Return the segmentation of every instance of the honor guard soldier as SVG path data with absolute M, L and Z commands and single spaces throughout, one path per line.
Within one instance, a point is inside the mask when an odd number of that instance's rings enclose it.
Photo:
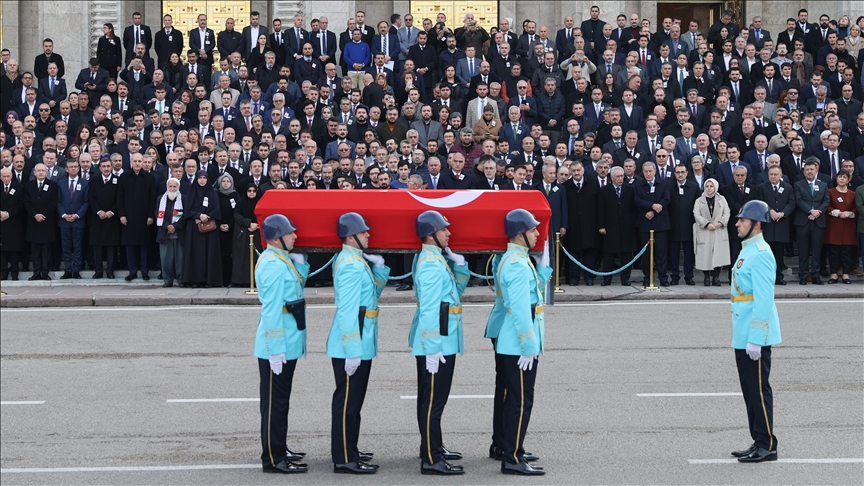
M 447 450 L 443 445 L 441 426 L 441 417 L 450 392 L 455 366 L 455 353 L 464 354 L 461 296 L 470 278 L 470 273 L 463 256 L 452 252 L 448 247 L 450 232 L 447 228 L 450 224 L 440 212 L 430 210 L 422 213 L 416 218 L 416 234 L 422 241 L 422 251 L 414 257 L 412 268 L 417 305 L 409 335 L 409 344 L 416 359 L 418 381 L 417 406 L 418 423 L 421 435 L 421 474 L 457 475 L 464 474 L 463 466 L 453 465 L 446 461 L 461 459 L 462 453 Z
M 343 243 L 342 251 L 336 255 L 333 270 L 336 311 L 327 343 L 327 354 L 332 360 L 336 387 L 333 395 L 332 410 L 331 452 L 335 473 L 370 474 L 377 472 L 378 466 L 365 462 L 372 459 L 373 453 L 359 451 L 358 444 L 362 405 L 364 401 L 371 368 L 371 361 L 377 354 L 378 320 L 378 299 L 389 278 L 390 269 L 385 266 L 383 256 L 362 253 L 368 246 L 370 226 L 362 216 L 351 211 L 339 217 L 337 232 Z M 371 269 L 364 259 L 373 264 Z
M 263 220 L 262 231 L 268 247 L 261 253 L 255 271 L 255 279 L 262 308 L 257 331 L 254 355 L 258 358 L 260 381 L 260 399 L 263 471 L 275 473 L 307 473 L 307 465 L 299 462 L 306 453 L 289 451 L 286 444 L 288 411 L 294 373 L 298 358 L 306 356 L 306 333 L 304 287 L 310 269 L 303 254 L 289 253 L 296 240 L 296 228 L 288 218 L 280 214 L 274 214 Z
M 777 439 L 773 432 L 773 395 L 769 380 L 771 365 L 771 346 L 781 342 L 779 318 L 774 299 L 774 284 L 776 276 L 776 263 L 769 244 L 765 242 L 762 232 L 762 225 L 770 221 L 770 210 L 766 202 L 756 200 L 745 203 L 738 216 L 737 230 L 742 242 L 742 249 L 732 270 L 732 346 L 735 350 L 737 369 L 748 416 L 749 430 L 754 443 L 745 450 L 731 452 L 741 462 L 777 461 Z
M 505 474 L 541 475 L 546 473 L 540 466 L 532 466 L 527 462 L 537 460 L 536 456 L 523 450 L 523 444 L 533 404 L 534 387 L 539 355 L 543 350 L 544 330 L 544 289 L 553 269 L 549 268 L 548 247 L 544 250 L 540 263 L 536 269 L 528 255 L 529 249 L 535 245 L 539 236 L 537 228 L 540 223 L 525 209 L 515 209 L 505 216 L 505 230 L 510 240 L 507 251 L 493 260 L 493 272 L 496 288 L 496 301 L 487 323 L 486 336 L 492 339 L 496 354 L 496 388 L 493 421 L 493 441 L 489 457 L 502 460 L 501 472 Z

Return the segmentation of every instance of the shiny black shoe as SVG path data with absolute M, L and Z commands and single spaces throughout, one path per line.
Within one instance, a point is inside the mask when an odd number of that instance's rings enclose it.
M 706 276 L 703 281 L 703 286 L 710 286 L 711 284 L 711 277 L 707 276 Z
M 690 286 L 694 286 L 695 284 L 695 280 L 694 282 L 693 278 L 685 278 L 685 281 L 686 285 Z
M 366 462 L 371 461 L 374 455 L 374 452 L 368 451 L 358 451 L 359 456 L 361 461 Z
M 74 279 L 82 279 L 80 272 L 73 272 L 73 274 L 72 274 Z
M 95 279 L 102 279 L 103 277 L 103 272 L 99 271 L 101 272 L 95 272 L 92 278 Z
M 150 279 L 150 278 L 149 274 L 144 274 L 143 273 L 142 278 L 145 281 L 149 281 Z
M 668 280 L 666 279 L 660 279 L 660 286 L 663 287 L 669 287 L 670 285 Z
M 775 279 L 775 285 L 779 285 L 783 286 L 787 285 L 787 284 L 784 278 L 782 277 Z
M 712 278 L 712 282 L 711 285 L 715 287 L 719 287 L 721 286 L 721 282 L 719 278 Z
M 755 448 L 750 454 L 738 458 L 738 461 L 744 463 L 753 463 L 769 461 L 776 461 L 778 458 L 777 451 L 769 451 L 760 447 L 761 448 Z
M 28 281 L 34 281 L 41 280 L 41 275 L 39 275 L 34 273 L 31 277 L 28 278 Z
M 360 461 L 358 462 L 353 462 L 341 464 L 334 464 L 334 473 L 351 474 L 355 474 L 359 475 L 366 474 L 374 474 L 378 471 L 364 462 Z
M 670 281 L 670 285 L 673 286 L 678 286 L 679 284 L 679 279 L 673 279 Z
M 463 455 L 461 452 L 448 450 L 446 447 L 442 447 L 441 450 L 444 459 L 448 461 L 459 460 L 463 459 Z
M 58 279 L 64 280 L 73 278 L 73 274 L 70 272 L 64 272 L 63 275 Z
M 531 452 L 525 451 L 523 454 L 523 460 L 527 462 L 534 462 L 539 460 L 539 456 L 535 455 Z M 537 466 L 541 469 L 543 468 L 541 467 Z
M 265 466 L 263 469 L 264 472 L 271 473 L 292 474 L 290 473 L 305 473 L 309 470 L 305 464 L 296 464 L 288 460 L 284 460 L 279 462 L 276 466 Z
M 757 449 L 757 444 L 756 446 L 755 442 L 749 446 L 749 448 L 742 450 L 737 451 L 733 451 L 732 450 L 731 455 L 735 457 L 743 457 L 747 456 Z
M 399 291 L 409 291 L 413 290 L 413 286 L 410 284 L 401 284 L 394 290 Z
M 442 459 L 435 464 L 428 464 L 425 462 L 421 462 L 421 474 L 426 475 L 460 475 L 464 474 L 464 469 L 460 466 L 455 466 Z
M 502 461 L 501 471 L 503 474 L 516 475 L 545 475 L 545 470 L 533 466 L 525 462 L 517 464 L 510 464 Z
M 631 286 L 631 284 L 629 280 L 622 280 L 621 285 L 626 287 Z
M 379 465 L 369 463 L 361 460 L 362 461 L 358 461 L 359 464 L 363 465 L 376 469 L 376 470 L 379 469 Z
M 115 275 L 114 275 L 113 271 L 110 271 L 106 272 L 106 278 L 111 279 L 115 279 Z
M 805 286 L 806 284 L 807 286 L 807 278 L 801 278 L 799 281 L 799 285 Z
M 816 277 L 812 277 L 812 284 L 815 285 L 824 285 L 824 283 L 819 276 L 814 276 Z
M 306 457 L 306 452 L 295 451 L 291 450 L 286 448 L 286 452 L 288 456 Z
M 493 445 L 490 446 L 489 451 L 489 458 L 497 460 L 502 460 L 503 458 L 503 450 L 493 444 Z
M 133 275 L 134 274 L 129 274 L 123 279 L 128 282 L 129 282 L 137 278 L 137 274 Z
M 593 279 L 589 280 L 586 279 L 585 281 L 585 285 L 588 286 L 593 286 L 594 284 L 594 283 Z
M 609 286 L 611 285 L 611 281 L 603 280 L 600 285 L 606 287 L 604 286 Z

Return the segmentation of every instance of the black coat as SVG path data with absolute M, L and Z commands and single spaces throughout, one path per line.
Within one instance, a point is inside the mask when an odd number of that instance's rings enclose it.
M 730 241 L 736 240 L 740 241 L 737 231 L 736 225 L 738 220 L 737 216 L 740 210 L 746 202 L 759 199 L 758 194 L 758 188 L 755 184 L 745 183 L 745 193 L 742 194 L 738 185 L 733 183 L 726 186 L 721 192 L 727 201 L 730 209 L 730 218 L 727 227 L 729 234 Z
M 600 248 L 600 240 L 597 205 L 600 186 L 595 179 L 583 178 L 581 189 L 577 189 L 576 183 L 572 179 L 563 184 L 567 194 L 568 214 L 568 230 L 565 238 L 564 245 L 570 253 L 578 252 L 587 249 L 595 249 Z
M 647 180 L 640 179 L 633 185 L 636 192 L 634 200 L 638 209 L 638 226 L 640 233 L 647 233 L 651 230 L 660 231 L 668 231 L 672 228 L 668 209 L 670 200 L 670 196 L 667 182 L 655 176 L 654 181 L 654 189 L 653 193 Z M 660 204 L 663 208 L 661 212 L 657 213 L 651 208 L 655 204 Z M 654 212 L 654 217 L 650 220 L 645 217 L 648 212 Z
M 790 239 L 792 218 L 795 207 L 795 200 L 793 188 L 790 184 L 780 181 L 777 193 L 774 192 L 773 186 L 770 182 L 766 182 L 758 186 L 758 199 L 765 202 L 773 211 L 784 213 L 784 217 L 777 222 L 763 223 L 763 235 L 766 242 L 772 243 L 777 242 L 784 243 L 788 243 Z
M 27 222 L 26 239 L 27 243 L 44 244 L 55 243 L 58 225 L 58 218 L 57 209 L 59 197 L 57 184 L 46 178 L 44 182 L 43 190 L 39 190 L 37 179 L 27 182 L 24 186 L 25 193 L 23 202 L 27 215 Z M 38 214 L 42 214 L 46 219 L 42 222 L 37 222 L 33 217 Z
M 681 193 L 678 181 L 676 180 L 669 183 L 670 201 L 668 209 L 671 224 L 670 241 L 693 241 L 693 225 L 695 222 L 693 211 L 696 201 L 701 194 L 697 182 L 690 180 L 686 180 L 683 190 L 683 196 Z
M 610 184 L 600 188 L 597 201 L 597 222 L 598 228 L 605 228 L 606 233 L 603 237 L 603 252 L 610 253 L 635 252 L 638 248 L 638 236 L 636 231 L 637 211 L 634 200 L 635 192 L 632 186 L 624 183 L 621 188 L 621 198 L 617 196 L 614 185 Z
M 180 30 L 173 28 L 170 36 L 166 34 L 164 27 L 155 33 L 154 38 L 154 46 L 157 56 L 157 65 L 162 66 L 167 63 L 171 53 L 176 53 L 181 56 L 184 46 L 184 41 L 183 34 Z
M 90 244 L 100 246 L 116 246 L 120 244 L 122 224 L 120 222 L 118 212 L 118 201 L 119 179 L 112 174 L 107 184 L 105 184 L 103 176 L 99 174 L 91 179 L 89 187 L 90 237 Z M 107 219 L 100 219 L 97 213 L 101 211 L 113 212 L 114 216 Z
M 28 246 L 25 239 L 25 229 L 28 215 L 24 205 L 25 190 L 12 184 L 7 195 L 3 189 L 3 184 L 0 182 L 0 211 L 7 211 L 10 218 L 0 223 L 0 241 L 2 244 L 0 251 L 9 252 L 22 252 L 27 250 Z M 17 273 L 17 267 L 13 270 Z M 7 271 L 4 267 L 3 272 Z
M 100 67 L 114 73 L 115 76 L 118 71 L 116 67 L 124 67 L 123 62 L 121 40 L 116 37 L 110 39 L 106 36 L 101 36 L 98 41 L 96 57 L 100 60 Z
M 184 247 L 183 282 L 193 284 L 204 283 L 216 287 L 222 286 L 223 282 L 221 249 L 218 224 L 221 219 L 219 199 L 216 192 L 211 189 L 204 191 L 196 184 L 184 202 L 184 218 L 187 219 Z M 206 214 L 217 222 L 217 229 L 208 233 L 202 233 L 197 229 L 195 221 L 199 218 L 201 214 Z M 203 205 L 203 197 L 207 198 L 207 206 Z M 202 197 L 202 193 L 209 194 Z
M 147 218 L 153 218 L 155 211 L 156 189 L 156 181 L 154 175 L 141 170 L 136 176 L 134 170 L 124 171 L 118 182 L 119 187 L 117 199 L 118 217 L 127 217 L 127 223 L 122 229 L 121 243 L 127 245 L 146 245 L 150 243 L 147 239 L 148 232 Z
M 447 169 L 446 172 L 442 172 L 438 181 L 437 189 L 472 189 L 475 184 L 475 180 L 472 174 L 467 171 L 463 171 L 460 175 L 460 179 L 456 178 L 451 170 Z

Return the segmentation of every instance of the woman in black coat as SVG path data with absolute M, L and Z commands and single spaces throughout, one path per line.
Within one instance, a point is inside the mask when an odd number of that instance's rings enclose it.
M 233 178 L 230 174 L 224 173 L 217 181 L 219 205 L 221 216 L 217 221 L 217 231 L 219 232 L 222 272 L 222 280 L 224 285 L 229 285 L 232 281 L 231 275 L 232 269 L 233 240 L 234 228 L 235 224 L 234 217 L 235 208 L 240 200 L 240 197 L 235 189 Z
M 105 35 L 99 38 L 97 46 L 97 53 L 96 57 L 100 60 L 100 66 L 108 72 L 112 79 L 116 79 L 118 73 L 123 67 L 123 62 L 121 40 L 115 36 L 113 23 L 107 23 L 103 25 L 103 32 Z
M 184 246 L 183 281 L 183 286 L 208 287 L 222 287 L 222 263 L 218 223 L 221 218 L 220 204 L 217 193 L 213 188 L 205 171 L 199 170 L 196 174 L 196 179 L 185 198 L 189 201 L 188 206 L 184 203 L 184 218 L 192 221 L 187 221 Z M 210 220 L 217 221 L 217 230 L 204 233 L 196 226 L 205 223 Z
M 179 56 L 177 53 L 171 53 L 168 60 L 162 68 L 164 76 L 164 81 L 172 90 L 175 95 L 183 85 L 183 78 L 182 74 L 183 66 Z
M 254 235 L 253 242 L 256 251 L 262 251 L 260 235 L 255 209 L 260 198 L 259 192 L 254 184 L 249 183 L 244 191 L 244 195 L 240 196 L 240 201 L 234 211 L 234 222 L 233 253 L 235 257 L 232 262 L 232 282 L 234 286 L 239 287 L 250 286 L 249 234 Z M 257 258 L 257 254 L 253 251 L 253 265 Z
M 264 54 L 268 51 L 272 50 L 268 42 L 267 36 L 264 34 L 259 34 L 255 47 L 252 50 L 246 57 L 246 64 L 251 73 L 256 73 L 257 68 L 266 65 Z

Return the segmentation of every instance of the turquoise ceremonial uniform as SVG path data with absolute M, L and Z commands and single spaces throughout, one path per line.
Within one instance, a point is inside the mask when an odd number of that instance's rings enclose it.
M 487 325 L 487 337 L 496 338 L 496 352 L 504 355 L 523 356 L 542 353 L 544 341 L 544 289 L 553 269 L 549 267 L 535 268 L 528 255 L 528 248 L 510 242 L 507 252 L 497 261 L 496 284 L 500 296 L 496 296 L 496 303 Z M 533 322 L 531 318 L 531 306 L 536 306 Z
M 774 285 L 776 277 L 776 262 L 770 247 L 761 233 L 742 242 L 742 247 L 737 260 L 733 265 L 731 293 L 732 299 L 732 340 L 731 347 L 737 349 L 745 349 L 748 342 L 762 346 L 771 346 L 781 342 L 781 338 L 778 313 L 774 300 Z
M 412 269 L 415 293 L 418 305 L 413 318 L 408 341 L 413 356 L 423 356 L 440 352 L 445 356 L 464 353 L 464 346 L 461 296 L 465 289 L 470 278 L 470 274 L 467 264 L 460 266 L 444 258 L 439 246 L 423 244 L 421 252 L 414 257 Z M 449 312 L 447 336 L 441 336 L 440 317 L 441 303 L 449 303 Z
M 378 319 L 378 299 L 389 278 L 390 271 L 389 267 L 370 267 L 365 260 L 361 250 L 344 244 L 342 251 L 336 255 L 333 269 L 336 310 L 327 343 L 327 356 L 333 358 L 354 358 L 359 357 L 363 360 L 370 360 L 377 355 Z M 364 323 L 359 322 L 359 310 L 362 306 L 366 308 Z M 363 326 L 362 340 L 360 331 L 361 323 Z
M 286 360 L 295 360 L 306 355 L 306 330 L 298 330 L 296 322 L 292 314 L 286 311 L 285 304 L 304 298 L 304 288 L 310 268 L 308 263 L 297 264 L 288 257 L 289 252 L 269 246 L 260 255 L 255 271 L 255 280 L 259 289 L 258 297 L 262 307 L 257 330 L 254 354 L 258 358 L 267 360 L 270 356 L 284 353 Z

